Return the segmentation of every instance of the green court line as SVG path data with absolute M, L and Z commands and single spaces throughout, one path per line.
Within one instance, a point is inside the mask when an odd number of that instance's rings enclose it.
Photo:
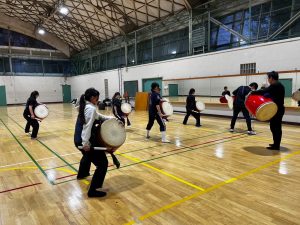
M 3 124 L 10 133 L 21 147 L 28 156 L 34 163 L 37 167 L 47 179 L 53 186 L 54 184 L 54 182 L 50 180 L 49 179 L 47 174 L 46 173 L 34 158 L 23 145 L 16 137 L 11 131 L 8 127 L 3 121 L 4 120 L 0 119 Z
M 57 153 L 41 141 L 37 139 L 38 142 L 42 145 L 48 150 L 56 156 L 65 163 L 66 163 L 66 165 L 73 169 L 76 173 L 77 172 L 79 171 L 74 167 L 62 157 Z M 23 129 L 23 127 L 13 119 L 9 116 L 8 116 L 11 120 L 15 122 L 19 127 Z

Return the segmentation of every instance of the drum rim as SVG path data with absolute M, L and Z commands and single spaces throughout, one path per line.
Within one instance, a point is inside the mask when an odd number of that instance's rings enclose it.
M 266 105 L 273 104 L 275 105 L 277 110 L 278 110 L 278 106 L 276 104 L 276 102 L 275 104 L 272 100 L 272 102 L 267 102 L 262 104 L 256 109 L 255 116 L 257 118 L 258 111 L 264 106 Z M 277 112 L 270 118 L 271 119 Z M 266 120 L 259 120 L 262 121 L 268 121 Z

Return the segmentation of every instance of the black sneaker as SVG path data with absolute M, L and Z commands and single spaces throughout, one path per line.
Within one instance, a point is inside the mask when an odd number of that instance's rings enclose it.
M 88 197 L 104 197 L 108 194 L 106 192 L 93 190 L 94 191 L 89 191 L 88 193 Z
M 86 178 L 86 177 L 90 176 L 90 173 L 86 174 L 88 175 L 83 175 L 81 176 L 77 175 L 77 180 L 81 180 Z
M 267 149 L 272 150 L 280 150 L 280 147 L 274 146 L 269 146 L 271 147 L 266 147 Z

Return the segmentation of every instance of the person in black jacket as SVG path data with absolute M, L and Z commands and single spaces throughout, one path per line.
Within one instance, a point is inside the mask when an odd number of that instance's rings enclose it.
M 129 120 L 128 116 L 125 116 L 121 109 L 122 101 L 120 98 L 121 98 L 121 96 L 119 92 L 116 92 L 113 97 L 112 100 L 112 109 L 113 113 L 117 119 L 118 119 L 123 122 L 124 126 L 125 124 L 125 118 L 123 117 L 126 117 L 127 122 L 127 126 L 131 126 L 131 124 Z
M 234 93 L 232 94 L 236 96 L 233 105 L 233 116 L 231 121 L 230 130 L 228 131 L 233 132 L 234 132 L 234 128 L 239 112 L 240 114 L 241 110 L 246 120 L 248 131 L 246 132 L 250 135 L 255 135 L 256 133 L 252 130 L 251 123 L 251 119 L 248 111 L 245 106 L 245 98 L 249 93 L 252 90 L 257 90 L 258 86 L 258 84 L 254 82 L 247 86 L 241 86 L 233 92 Z
M 193 88 L 191 88 L 189 92 L 189 94 L 186 99 L 186 112 L 187 112 L 183 122 L 184 125 L 186 125 L 189 117 L 191 114 L 196 120 L 196 127 L 200 127 L 200 112 L 196 112 L 196 103 L 194 93 L 195 95 L 195 89 Z
M 158 83 L 154 82 L 151 85 L 151 91 L 149 94 L 149 104 L 148 108 L 149 116 L 148 123 L 146 129 L 146 138 L 150 139 L 150 131 L 153 125 L 154 125 L 154 121 L 156 120 L 160 127 L 160 131 L 162 136 L 162 142 L 165 143 L 170 143 L 170 141 L 166 139 L 166 126 L 163 117 L 165 116 L 162 112 L 160 107 L 160 103 L 162 99 L 160 95 L 160 88 Z
M 223 93 L 222 91 L 222 96 L 228 95 L 231 96 L 230 91 L 229 91 L 227 86 L 225 86 L 224 89 Z
M 267 149 L 274 150 L 280 150 L 280 145 L 282 137 L 282 119 L 285 112 L 284 101 L 285 93 L 285 89 L 283 85 L 278 81 L 279 77 L 278 73 L 274 71 L 267 73 L 268 77 L 268 81 L 270 85 L 268 88 L 261 90 L 253 92 L 252 93 L 252 94 L 259 95 L 266 95 L 266 94 L 271 97 L 271 98 L 277 106 L 278 107 L 278 111 L 270 121 L 270 129 L 272 133 L 273 137 L 273 144 L 270 144 L 267 148 Z
M 27 121 L 25 128 L 25 133 L 29 133 L 31 125 L 33 128 L 31 135 L 31 139 L 33 139 L 33 140 L 37 138 L 37 136 L 39 128 L 39 124 L 35 116 L 34 111 L 35 107 L 38 106 L 38 103 L 36 99 L 38 98 L 39 94 L 39 92 L 37 91 L 33 91 L 27 101 L 25 109 L 23 113 L 23 116 Z

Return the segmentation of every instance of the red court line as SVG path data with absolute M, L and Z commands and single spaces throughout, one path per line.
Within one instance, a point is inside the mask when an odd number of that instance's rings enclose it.
M 78 173 L 69 175 L 56 178 L 56 180 L 67 178 L 73 176 L 78 175 L 76 174 Z
M 4 193 L 13 191 L 25 188 L 35 186 L 43 183 L 35 183 L 33 184 L 27 185 L 15 188 L 11 189 L 3 190 L 5 191 L 0 191 L 0 193 Z

